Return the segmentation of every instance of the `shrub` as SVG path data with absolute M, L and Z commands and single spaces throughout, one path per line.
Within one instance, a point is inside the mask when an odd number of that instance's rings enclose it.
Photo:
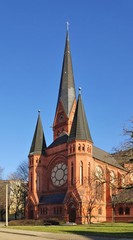
M 28 219 L 24 220 L 12 220 L 9 222 L 9 226 L 29 226 L 27 225 L 35 226 L 39 226 L 40 224 L 40 226 L 44 225 L 44 224 L 43 220 L 37 220 Z

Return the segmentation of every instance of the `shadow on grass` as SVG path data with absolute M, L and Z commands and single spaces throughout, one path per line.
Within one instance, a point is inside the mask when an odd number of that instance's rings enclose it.
M 62 232 L 66 232 L 71 234 L 75 234 L 86 237 L 86 238 L 90 238 L 96 240 L 94 239 L 98 239 L 99 236 L 100 237 L 104 237 L 108 239 L 114 238 L 118 239 L 116 238 L 126 238 L 133 239 L 133 232 L 117 232 L 119 233 L 115 232 L 114 233 L 102 232 L 103 231 L 97 232 L 99 231 L 95 232 L 90 230 L 86 231 L 81 231 L 83 230 L 79 231 L 78 230 L 76 231 L 69 230 L 67 231 L 63 230 Z M 97 238 L 95 238 L 96 236 Z

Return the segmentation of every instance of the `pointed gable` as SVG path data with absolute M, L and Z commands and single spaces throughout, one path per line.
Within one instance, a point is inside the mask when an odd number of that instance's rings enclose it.
M 91 136 L 87 121 L 86 116 L 84 109 L 84 107 L 82 101 L 81 96 L 79 93 L 77 104 L 75 113 L 74 118 L 72 125 L 72 126 L 69 138 L 68 140 L 69 142 L 75 140 L 87 140 L 91 142 L 93 142 Z
M 70 48 L 69 38 L 68 36 L 68 32 L 67 30 L 66 41 L 64 53 L 64 56 L 62 69 L 60 85 L 59 91 L 57 105 L 57 109 L 60 101 L 61 101 L 65 112 L 68 117 L 69 117 L 70 112 L 74 101 L 76 98 L 76 94 L 74 80 L 72 64 Z
M 32 155 L 39 154 L 45 154 L 46 144 L 44 134 L 41 120 L 40 113 L 41 112 L 39 112 L 36 126 L 33 139 L 32 142 L 29 154 L 34 154 Z

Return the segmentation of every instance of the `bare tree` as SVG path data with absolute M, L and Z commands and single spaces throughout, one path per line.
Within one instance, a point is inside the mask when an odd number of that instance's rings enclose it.
M 0 167 L 0 179 L 2 179 L 3 170 L 4 169 Z
M 127 171 L 127 173 L 125 175 L 125 179 L 129 179 L 129 180 L 125 186 L 123 185 L 120 186 L 120 188 L 133 188 L 133 120 L 130 120 L 129 123 L 130 123 L 128 127 L 124 127 L 123 130 L 123 135 L 125 138 L 125 140 L 118 147 L 114 149 L 114 153 L 112 154 L 115 158 Z
M 4 217 L 6 210 L 6 185 L 8 182 L 9 181 L 1 180 L 0 181 L 0 217 L 1 221 L 4 221 Z
M 15 197 L 11 197 L 10 200 L 10 205 L 15 216 L 15 219 L 17 219 L 17 217 L 21 212 L 21 216 L 25 217 L 25 206 L 26 200 L 28 193 L 28 161 L 26 160 L 22 162 L 21 162 L 19 166 L 18 166 L 16 171 L 15 172 L 10 174 L 8 178 L 10 179 L 12 183 L 11 186 L 12 186 L 11 189 L 12 195 Z
M 81 197 L 82 195 L 82 202 L 83 200 L 86 204 L 86 208 L 84 209 L 83 210 L 83 214 L 86 218 L 87 219 L 87 223 L 90 224 L 92 223 L 92 219 L 97 217 L 97 212 L 101 207 L 103 199 L 104 193 L 104 184 L 106 183 L 105 179 L 103 175 L 97 175 L 94 173 L 92 173 L 92 175 L 89 179 L 84 179 L 84 188 L 80 191 L 82 191 Z

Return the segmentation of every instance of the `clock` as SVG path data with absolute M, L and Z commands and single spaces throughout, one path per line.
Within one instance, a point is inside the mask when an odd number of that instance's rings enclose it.
M 52 170 L 51 173 L 51 178 L 53 185 L 59 187 L 66 183 L 67 179 L 67 165 L 65 163 L 61 162 L 61 163 L 56 164 Z

